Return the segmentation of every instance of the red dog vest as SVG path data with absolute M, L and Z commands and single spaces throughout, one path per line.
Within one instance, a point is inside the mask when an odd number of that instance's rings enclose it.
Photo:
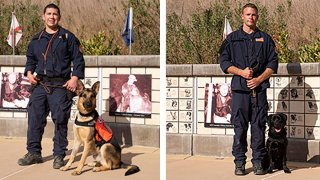
M 103 119 L 99 116 L 96 121 L 95 125 L 96 135 L 95 133 L 95 138 L 97 143 L 105 141 L 103 142 L 109 142 L 111 139 L 113 135 L 111 128 L 106 124 L 105 124 Z

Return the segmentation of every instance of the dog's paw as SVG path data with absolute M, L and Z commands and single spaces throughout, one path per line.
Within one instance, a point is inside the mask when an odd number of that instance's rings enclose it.
M 76 171 L 78 170 L 74 171 L 73 170 L 72 175 L 76 176 L 81 174 L 81 171 Z
M 283 167 L 284 172 L 287 173 L 291 173 L 291 170 L 287 167 Z
M 95 167 L 91 170 L 94 172 L 100 172 L 101 171 L 100 167 Z
M 95 167 L 97 164 L 97 162 L 95 161 L 88 163 L 88 166 L 91 167 Z
M 271 167 L 269 167 L 267 171 L 269 173 L 273 173 L 273 168 Z
M 66 166 L 64 166 L 59 169 L 62 171 L 67 171 L 69 168 Z

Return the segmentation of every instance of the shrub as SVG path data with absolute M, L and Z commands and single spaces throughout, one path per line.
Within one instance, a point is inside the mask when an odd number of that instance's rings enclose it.
M 117 55 L 120 53 L 121 47 L 115 44 L 114 38 L 111 36 L 107 37 L 104 31 L 101 31 L 96 34 L 93 35 L 93 37 L 87 40 L 80 40 L 82 47 L 83 45 L 84 54 L 87 55 Z M 105 44 L 107 40 L 107 45 L 105 45 Z
M 313 43 L 300 46 L 298 50 L 298 57 L 301 63 L 308 62 L 320 62 L 320 38 L 317 38 Z

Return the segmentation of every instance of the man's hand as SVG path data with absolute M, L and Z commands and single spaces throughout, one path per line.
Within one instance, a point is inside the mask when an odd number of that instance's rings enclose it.
M 251 78 L 253 79 L 247 80 L 247 84 L 248 88 L 253 89 L 254 89 L 259 86 L 261 82 L 259 78 Z
M 32 71 L 28 71 L 27 73 L 27 77 L 29 81 L 32 85 L 36 85 L 38 83 L 38 79 L 30 72 Z
M 77 88 L 77 84 L 78 78 L 77 76 L 72 76 L 71 79 L 66 82 L 63 86 L 63 87 L 67 87 L 65 88 L 71 91 L 74 92 L 75 92 L 76 88 Z
M 244 69 L 243 70 L 238 68 L 234 66 L 230 66 L 227 70 L 228 73 L 240 76 L 246 79 L 252 79 L 253 75 L 253 71 L 252 69 L 248 67 Z
M 273 71 L 271 68 L 266 68 L 266 70 L 259 76 L 255 78 L 253 78 L 249 80 L 247 80 L 247 84 L 248 88 L 253 89 L 257 87 L 264 81 L 272 75 Z
M 245 68 L 245 69 L 240 71 L 239 74 L 244 78 L 248 79 L 252 79 L 253 75 L 253 70 L 250 68 L 249 67 Z

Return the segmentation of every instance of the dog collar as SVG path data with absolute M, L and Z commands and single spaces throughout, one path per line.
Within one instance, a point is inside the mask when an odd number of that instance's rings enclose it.
M 95 121 L 96 117 L 95 116 L 95 112 L 93 116 L 83 116 L 79 114 L 81 113 L 78 113 L 75 119 L 75 124 L 81 126 L 94 127 L 95 125 Z M 90 118 L 91 120 L 84 122 L 82 122 L 78 121 L 78 117 L 80 118 L 84 118 L 88 119 Z

